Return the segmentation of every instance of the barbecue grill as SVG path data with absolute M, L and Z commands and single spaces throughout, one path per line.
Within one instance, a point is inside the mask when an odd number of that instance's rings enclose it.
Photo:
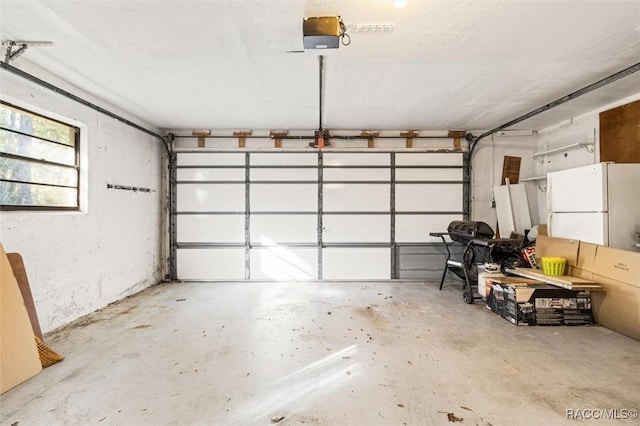
M 487 223 L 476 221 L 451 221 L 446 232 L 433 232 L 428 235 L 441 238 L 447 253 L 444 269 L 439 288 L 441 290 L 448 270 L 464 280 L 463 299 L 465 303 L 472 303 L 476 299 L 480 299 L 480 296 L 474 296 L 472 284 L 477 283 L 478 275 L 477 264 L 492 262 L 500 263 L 504 267 L 513 267 L 520 262 L 519 250 L 523 239 L 505 238 L 494 239 L 494 231 Z M 453 259 L 450 246 L 456 243 L 465 246 L 460 259 Z M 446 240 L 447 235 L 451 241 Z
M 454 241 L 466 244 L 470 241 L 477 238 L 484 239 L 492 239 L 494 235 L 492 228 L 484 222 L 468 221 L 452 221 L 447 228 L 449 237 Z

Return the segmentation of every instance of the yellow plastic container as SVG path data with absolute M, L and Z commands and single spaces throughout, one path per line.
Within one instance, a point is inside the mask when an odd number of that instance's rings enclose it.
M 556 257 L 542 257 L 542 267 L 544 275 L 555 276 L 563 276 L 565 272 L 566 264 L 567 261 L 566 258 Z

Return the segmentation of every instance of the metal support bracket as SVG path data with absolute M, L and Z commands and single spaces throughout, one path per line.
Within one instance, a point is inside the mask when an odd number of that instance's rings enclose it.
M 28 47 L 33 46 L 52 46 L 54 43 L 47 41 L 35 41 L 13 40 L 2 40 L 0 44 L 6 48 L 4 63 L 7 65 L 12 61 L 16 59 L 26 51 Z M 17 47 L 17 51 L 13 49 Z
M 5 64 L 9 64 L 13 60 L 14 60 L 21 55 L 27 50 L 28 46 L 26 43 L 19 44 L 19 42 L 8 41 L 7 48 L 5 55 L 5 61 L 4 59 Z M 13 51 L 13 47 L 21 46 L 15 51 Z M 5 42 L 2 43 L 5 45 Z

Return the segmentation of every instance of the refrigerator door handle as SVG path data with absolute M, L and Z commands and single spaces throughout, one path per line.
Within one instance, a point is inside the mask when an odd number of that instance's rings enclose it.
M 552 181 L 551 179 L 547 178 L 547 186 L 545 194 L 547 211 L 551 212 L 553 211 L 552 206 Z
M 552 236 L 552 218 L 553 214 L 552 203 L 552 180 L 547 177 L 547 190 L 545 194 L 546 201 L 547 219 L 547 235 Z

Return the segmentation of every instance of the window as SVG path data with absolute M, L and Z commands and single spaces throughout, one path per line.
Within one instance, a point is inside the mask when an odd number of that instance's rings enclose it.
M 0 101 L 0 209 L 5 210 L 30 210 L 34 209 L 45 210 L 79 210 L 79 128 L 40 115 Z

